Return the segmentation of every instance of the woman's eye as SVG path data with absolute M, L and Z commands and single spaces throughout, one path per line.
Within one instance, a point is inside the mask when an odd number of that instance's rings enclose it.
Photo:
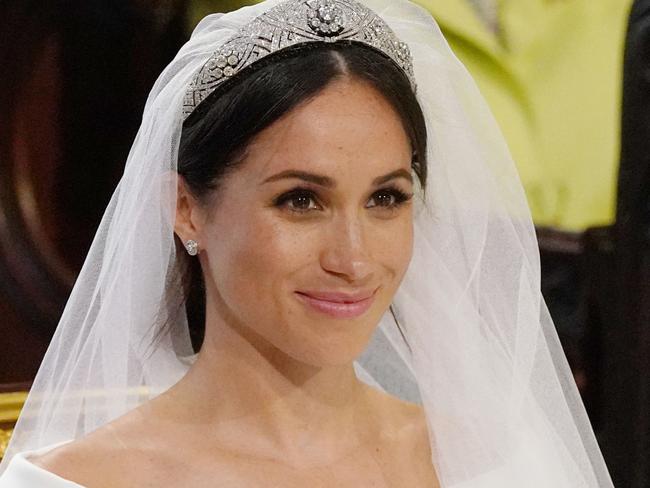
M 291 198 L 288 202 L 289 206 L 294 209 L 303 210 L 308 210 L 312 209 L 317 208 L 314 199 L 310 196 L 305 195 L 301 195 Z
M 285 194 L 276 199 L 275 205 L 279 207 L 283 207 L 296 212 L 308 212 L 308 211 L 320 209 L 319 205 L 316 201 L 315 195 L 309 191 L 297 190 L 299 191 L 292 191 Z
M 412 195 L 411 194 L 407 194 L 397 189 L 389 189 L 385 190 L 381 190 L 374 193 L 367 206 L 369 208 L 377 207 L 390 209 L 398 207 L 402 204 L 411 199 Z
M 396 201 L 395 195 L 387 193 L 380 193 L 373 198 L 374 202 L 374 206 L 386 207 L 390 207 L 395 205 Z

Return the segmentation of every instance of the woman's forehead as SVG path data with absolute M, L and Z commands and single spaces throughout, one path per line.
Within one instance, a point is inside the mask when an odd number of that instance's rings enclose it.
M 266 178 L 270 172 L 282 171 L 298 167 L 305 170 L 333 173 L 361 168 L 365 171 L 376 169 L 378 173 L 392 169 L 397 165 L 410 166 L 411 149 L 409 140 L 398 115 L 387 100 L 367 83 L 350 81 L 339 81 L 329 85 L 315 97 L 292 111 L 258 134 L 247 150 L 247 160 L 262 163 L 257 169 L 262 177 Z

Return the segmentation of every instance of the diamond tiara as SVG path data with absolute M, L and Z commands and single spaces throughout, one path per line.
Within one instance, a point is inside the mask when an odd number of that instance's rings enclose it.
M 255 62 L 271 54 L 288 47 L 311 42 L 332 43 L 339 41 L 350 41 L 360 43 L 375 49 L 392 59 L 406 74 L 414 91 L 416 87 L 411 54 L 407 44 L 399 40 L 389 26 L 373 11 L 354 0 L 288 0 L 262 14 L 243 27 L 209 58 L 192 80 L 184 97 L 183 110 L 184 120 L 221 84 Z

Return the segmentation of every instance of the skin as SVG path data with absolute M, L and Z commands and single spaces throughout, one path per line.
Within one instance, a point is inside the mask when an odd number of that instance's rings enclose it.
M 196 362 L 182 380 L 162 395 L 91 434 L 32 460 L 39 466 L 88 487 L 157 486 L 373 486 L 438 486 L 431 462 L 426 423 L 421 408 L 370 388 L 356 378 L 353 366 L 392 299 L 410 262 L 413 242 L 413 212 L 410 198 L 398 205 L 396 195 L 412 195 L 410 144 L 399 118 L 387 101 L 371 85 L 343 77 L 260 133 L 250 145 L 242 166 L 228 175 L 208 205 L 196 202 L 179 179 L 176 232 L 182 240 L 193 239 L 199 243 L 199 259 L 206 279 L 206 337 Z M 352 318 L 329 317 L 305 304 L 296 291 L 374 292 L 373 304 L 362 315 Z M 298 177 L 278 177 L 288 171 L 298 171 L 326 178 L 327 185 Z

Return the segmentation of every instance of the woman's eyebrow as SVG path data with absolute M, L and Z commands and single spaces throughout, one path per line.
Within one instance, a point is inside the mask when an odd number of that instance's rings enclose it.
M 373 185 L 377 186 L 387 182 L 393 179 L 402 178 L 406 179 L 409 183 L 413 184 L 413 177 L 410 171 L 402 168 L 397 170 L 396 170 L 387 174 L 383 176 L 378 177 L 373 180 Z
M 335 182 L 332 178 L 325 176 L 299 170 L 295 170 L 289 169 L 271 176 L 263 181 L 262 184 L 263 184 L 284 179 L 301 179 L 305 181 L 313 183 L 320 186 L 331 188 L 335 186 Z
M 288 169 L 280 172 L 265 179 L 261 184 L 277 181 L 283 179 L 299 179 L 321 186 L 328 188 L 332 188 L 336 186 L 335 181 L 331 178 L 327 176 L 317 174 L 299 170 Z M 378 177 L 373 180 L 373 186 L 377 186 L 397 178 L 405 178 L 409 183 L 413 183 L 413 178 L 410 172 L 402 168 Z

